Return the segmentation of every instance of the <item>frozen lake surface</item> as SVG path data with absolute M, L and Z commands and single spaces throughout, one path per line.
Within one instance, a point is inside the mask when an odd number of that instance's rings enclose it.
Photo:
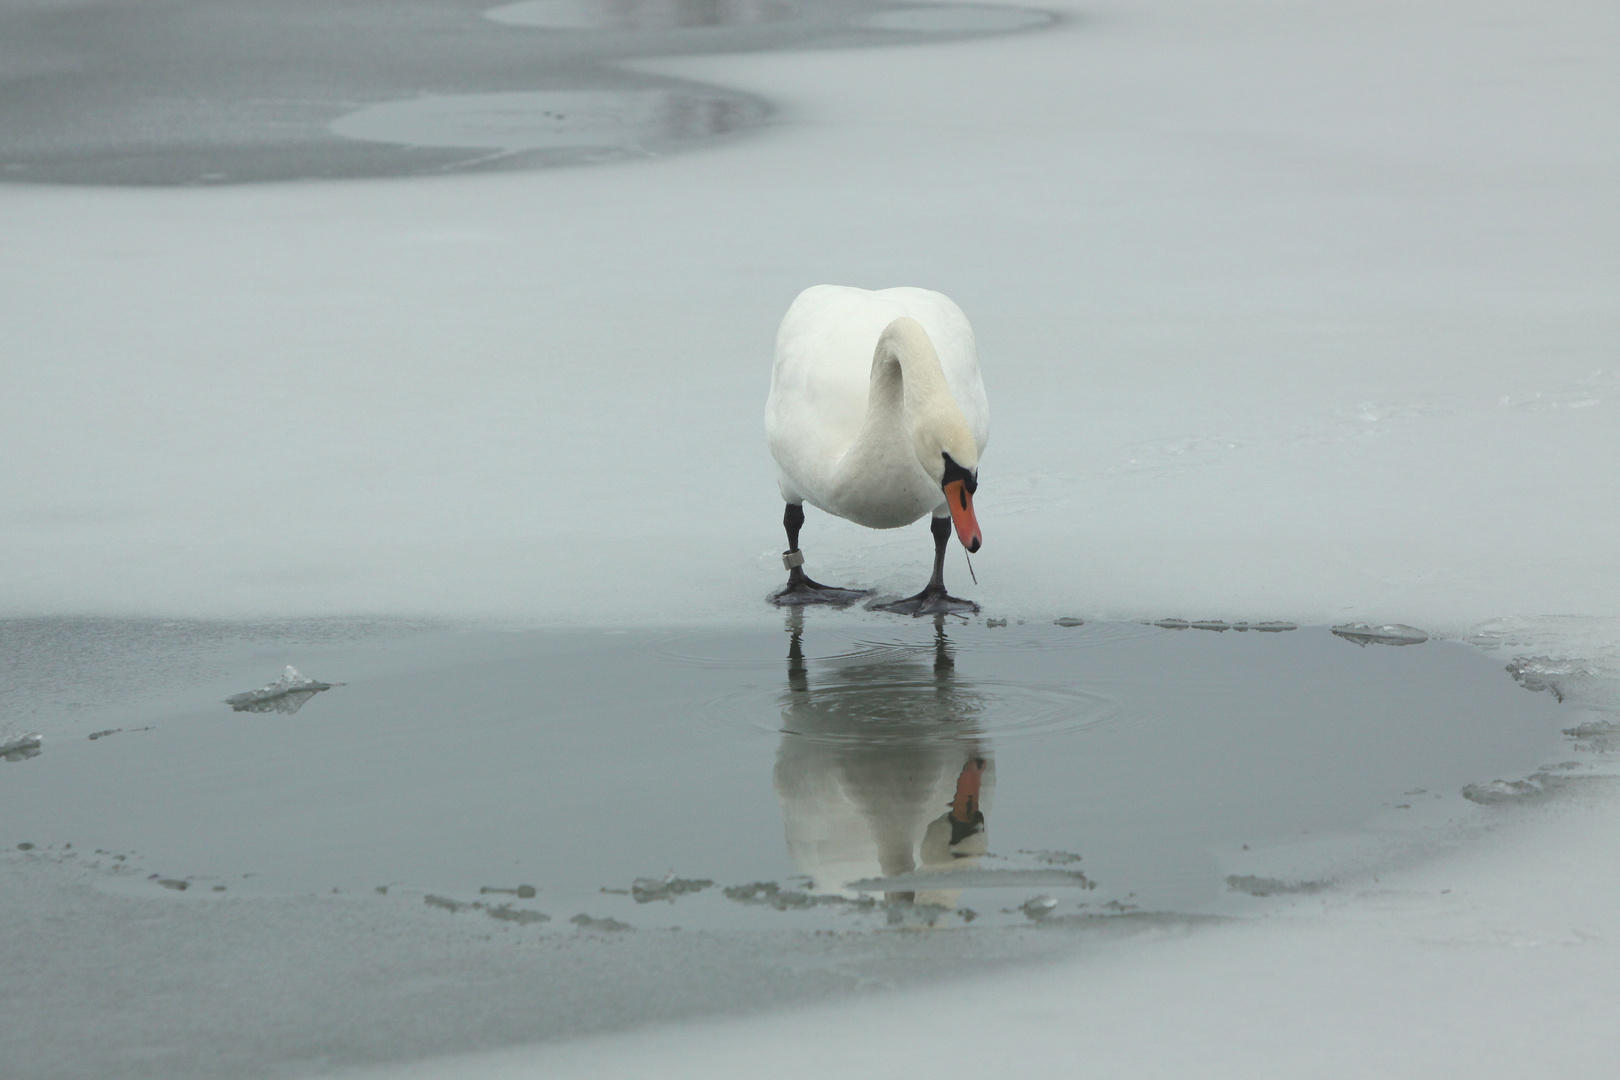
M 1318 628 L 1213 631 L 1126 624 L 917 623 L 856 613 L 813 612 L 736 628 L 620 631 L 470 631 L 384 626 L 264 627 L 64 619 L 6 624 L 19 682 L 10 717 L 42 701 L 54 717 L 37 755 L 3 766 L 0 811 L 11 881 L 6 989 L 41 1055 L 11 1076 L 58 1076 L 47 1064 L 76 1024 L 105 1025 L 97 994 L 63 1005 L 76 982 L 141 957 L 129 981 L 146 1057 L 117 1041 L 78 1062 L 101 1075 L 187 1075 L 199 1063 L 237 1075 L 384 1061 L 423 1052 L 419 1040 L 380 1050 L 373 1005 L 343 1020 L 290 1022 L 287 993 L 349 1010 L 341 995 L 378 959 L 335 954 L 296 971 L 261 955 L 267 928 L 302 919 L 313 942 L 358 919 L 416 979 L 450 980 L 498 946 L 498 975 L 541 996 L 493 1028 L 435 1035 L 434 1052 L 470 1050 L 913 982 L 1071 950 L 1092 937 L 1247 913 L 1259 897 L 1322 891 L 1340 875 L 1378 869 L 1480 808 L 1460 794 L 1467 785 L 1558 769 L 1570 753 L 1569 715 L 1551 694 L 1525 692 L 1495 658 L 1454 642 L 1362 646 Z M 275 1048 L 233 1049 L 186 1017 L 252 1005 L 260 1037 L 283 1031 Z M 292 663 L 283 691 L 304 696 L 285 712 L 225 703 Z M 690 961 L 681 948 L 701 949 L 708 961 L 677 1010 L 646 993 Z M 596 939 L 632 941 L 580 985 L 555 985 Z M 391 1026 L 466 1009 L 431 996 L 389 1000 Z M 108 942 L 155 919 L 178 944 L 173 955 Z M 842 974 L 802 984 L 793 970 L 809 958 Z M 237 974 L 226 989 L 186 973 L 228 967 Z M 447 932 L 463 942 L 459 960 L 442 952 Z M 705 944 L 671 944 L 677 929 Z
M 730 0 L 102 4 L 0 0 L 0 369 L 0 840 L 3 1071 L 30 1077 L 305 1075 L 370 1061 L 398 1076 L 773 1076 L 1056 1074 L 1139 1076 L 1612 1075 L 1620 802 L 1601 797 L 1620 715 L 1617 390 L 1616 9 L 1592 4 L 1137 0 L 1046 7 Z M 780 582 L 781 514 L 759 428 L 774 327 L 796 292 L 813 282 L 937 287 L 973 319 L 994 415 L 978 500 L 986 543 L 975 584 L 951 566 L 952 587 L 1001 622 L 932 627 L 857 613 L 811 613 L 799 641 L 760 599 Z M 926 572 L 926 531 L 874 533 L 812 513 L 804 548 L 821 579 L 904 594 Z M 1248 621 L 1249 631 L 1152 627 L 1164 615 Z M 508 1045 L 508 1062 L 416 1060 Z

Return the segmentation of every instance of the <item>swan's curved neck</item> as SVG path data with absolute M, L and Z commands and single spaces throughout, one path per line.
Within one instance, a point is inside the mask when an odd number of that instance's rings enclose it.
M 936 350 L 922 327 L 914 319 L 903 317 L 892 321 L 879 338 L 872 364 L 867 416 L 860 436 L 851 450 L 852 457 L 863 443 L 873 448 L 901 441 L 910 446 L 918 442 L 919 429 L 935 419 L 953 418 L 960 421 L 960 412 L 950 392 Z
M 879 336 L 872 363 L 866 418 L 856 438 L 834 466 L 831 488 L 840 514 L 873 527 L 886 528 L 907 524 L 944 501 L 940 489 L 944 445 L 972 446 L 972 436 L 947 382 L 937 353 L 922 325 L 907 316 L 892 321 Z

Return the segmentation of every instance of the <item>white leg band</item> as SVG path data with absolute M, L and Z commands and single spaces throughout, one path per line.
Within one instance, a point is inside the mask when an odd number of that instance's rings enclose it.
M 805 560 L 802 550 L 798 549 L 791 550 L 793 551 L 784 552 L 782 557 L 784 568 L 790 571 L 798 567 L 802 566 Z

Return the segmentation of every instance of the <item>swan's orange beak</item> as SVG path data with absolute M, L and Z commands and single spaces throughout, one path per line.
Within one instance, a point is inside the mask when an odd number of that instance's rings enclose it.
M 943 485 L 949 508 L 956 532 L 960 541 L 971 554 L 977 552 L 982 544 L 982 536 L 972 506 L 972 495 L 968 490 L 964 481 L 956 480 Z
M 979 809 L 980 790 L 982 778 L 986 765 L 985 759 L 975 758 L 965 764 L 958 777 L 956 792 L 952 802 L 951 817 L 960 822 L 972 822 Z

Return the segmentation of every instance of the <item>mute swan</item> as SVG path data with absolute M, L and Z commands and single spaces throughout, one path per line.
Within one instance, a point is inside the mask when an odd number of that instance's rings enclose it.
M 898 528 L 931 512 L 935 554 L 933 575 L 922 593 L 875 607 L 912 615 L 975 612 L 978 604 L 950 596 L 943 585 L 943 561 L 952 524 L 967 551 L 977 552 L 983 540 L 972 507 L 980 455 L 988 442 L 988 412 L 971 326 L 956 304 L 940 293 L 909 287 L 874 291 L 822 284 L 805 290 L 793 301 L 778 332 L 771 388 L 764 419 L 786 509 L 783 519 L 789 546 L 783 557 L 790 579 L 771 599 L 779 605 L 846 604 L 871 593 L 822 585 L 805 575 L 798 534 L 804 520 L 803 502 L 873 529 Z

